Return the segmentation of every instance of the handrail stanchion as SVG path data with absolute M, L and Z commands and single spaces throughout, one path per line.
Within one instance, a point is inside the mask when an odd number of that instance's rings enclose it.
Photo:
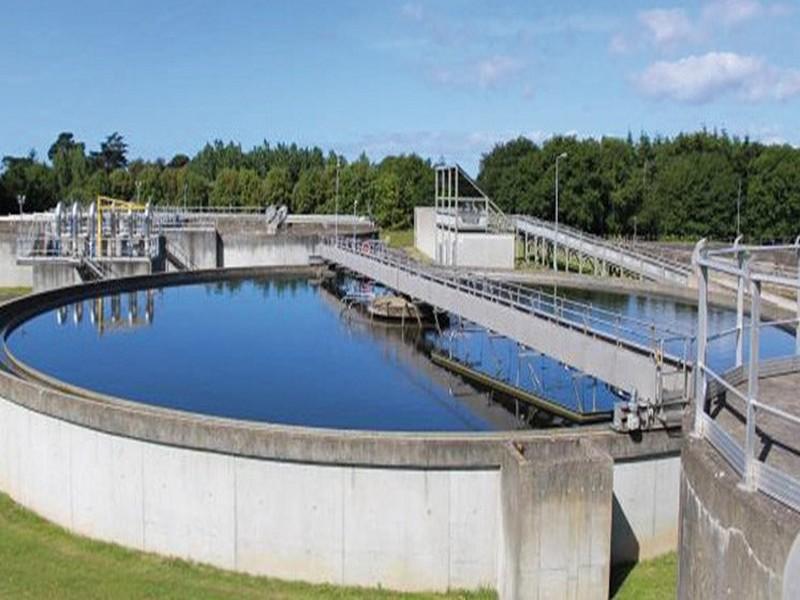
M 707 356 L 707 337 L 708 267 L 700 263 L 704 259 L 706 239 L 701 239 L 696 245 L 693 253 L 692 260 L 698 282 L 698 316 L 697 339 L 697 352 L 695 366 L 697 371 L 695 382 L 694 398 L 695 402 L 694 428 L 692 433 L 693 437 L 701 437 L 703 433 L 703 415 L 705 407 L 706 377 L 705 369 Z
M 751 299 L 750 350 L 748 373 L 748 388 L 746 412 L 746 425 L 744 455 L 744 469 L 742 487 L 749 491 L 756 490 L 755 440 L 756 434 L 756 409 L 755 404 L 758 394 L 759 346 L 761 281 L 750 279 Z
M 737 252 L 737 263 L 740 271 L 743 271 L 737 277 L 736 341 L 735 367 L 743 366 L 743 338 L 744 316 L 744 294 L 745 282 L 743 273 L 746 261 L 746 256 L 744 251 Z M 741 234 L 734 240 L 734 247 L 738 249 L 743 238 Z
M 795 328 L 795 353 L 800 355 L 800 234 L 795 240 L 797 265 L 797 275 L 798 283 L 796 293 L 796 310 L 797 322 Z

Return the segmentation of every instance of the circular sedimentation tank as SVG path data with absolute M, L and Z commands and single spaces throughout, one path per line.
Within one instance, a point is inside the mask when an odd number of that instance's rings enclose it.
M 670 510 L 657 529 L 634 531 L 637 547 L 664 551 L 675 535 L 679 438 L 660 431 L 637 440 L 611 432 L 607 426 L 519 431 L 517 417 L 432 364 L 406 329 L 380 325 L 344 314 L 340 300 L 319 287 L 316 269 L 233 269 L 127 278 L 33 294 L 0 306 L 8 369 L 0 374 L 0 488 L 34 511 L 75 532 L 135 548 L 252 573 L 292 579 L 416 590 L 493 587 L 507 597 L 531 597 L 544 579 L 519 575 L 535 563 L 527 549 L 572 541 L 564 562 L 551 567 L 580 574 L 580 585 L 603 592 L 607 585 L 612 556 L 612 487 L 650 476 L 667 490 L 651 503 L 630 503 L 636 514 Z M 544 375 L 563 378 L 563 365 L 545 365 Z M 490 348 L 490 340 L 476 337 L 471 351 Z M 543 517 L 553 527 L 537 528 L 540 510 Z M 626 460 L 623 471 L 615 472 L 615 459 Z M 630 509 L 623 497 L 620 512 Z

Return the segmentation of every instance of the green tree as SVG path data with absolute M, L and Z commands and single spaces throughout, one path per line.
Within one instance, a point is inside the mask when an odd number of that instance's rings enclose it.
M 751 240 L 759 242 L 774 241 L 793 241 L 800 232 L 800 152 L 788 146 L 768 147 L 750 164 L 750 178 L 742 208 L 742 221 L 743 231 L 748 233 Z
M 289 205 L 292 200 L 292 194 L 293 188 L 290 173 L 287 167 L 275 166 L 268 171 L 264 182 L 264 200 L 267 205 Z
M 316 212 L 325 202 L 328 197 L 326 176 L 324 170 L 320 167 L 312 167 L 301 172 L 298 180 L 293 189 L 291 208 L 292 212 L 303 214 Z
M 100 150 L 92 152 L 91 156 L 98 168 L 102 169 L 108 173 L 115 169 L 127 166 L 127 160 L 126 156 L 128 147 L 123 138 L 117 131 L 107 136 L 106 140 L 101 143 Z
M 52 170 L 46 165 L 36 160 L 36 153 L 32 151 L 27 157 L 16 157 L 8 156 L 4 157 L 2 162 L 3 166 L 2 183 L 6 196 L 6 209 L 10 212 L 18 211 L 17 195 L 24 195 L 26 199 L 24 209 L 27 212 L 47 210 L 57 203 L 57 185 Z
M 130 200 L 134 198 L 136 191 L 135 181 L 131 173 L 122 168 L 113 170 L 108 176 L 108 180 L 109 192 L 112 197 L 121 199 Z
M 223 168 L 218 174 L 212 186 L 209 198 L 210 204 L 214 206 L 241 206 L 243 203 L 240 195 L 239 182 L 239 174 L 237 170 L 233 168 Z

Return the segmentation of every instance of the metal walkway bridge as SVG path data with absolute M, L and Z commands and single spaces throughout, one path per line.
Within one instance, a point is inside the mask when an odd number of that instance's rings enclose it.
M 414 299 L 459 316 L 491 331 L 523 344 L 626 392 L 658 404 L 665 395 L 682 395 L 688 382 L 687 357 L 691 340 L 686 333 L 525 287 L 491 280 L 458 269 L 424 266 L 400 253 L 392 252 L 379 243 L 339 238 L 321 244 L 320 255 L 325 260 L 367 277 Z M 682 348 L 680 353 L 668 350 Z
M 557 257 L 559 250 L 563 253 L 565 263 L 569 262 L 570 254 L 575 256 L 580 265 L 585 260 L 591 261 L 595 273 L 606 273 L 611 265 L 618 270 L 641 278 L 684 286 L 690 284 L 691 266 L 643 252 L 640 248 L 634 248 L 604 239 L 561 224 L 557 226 L 553 223 L 525 215 L 514 215 L 509 218 L 518 237 L 522 237 L 524 241 L 526 258 L 531 254 L 531 246 L 538 257 L 549 255 Z
M 544 264 L 552 264 L 555 269 L 560 261 L 568 266 L 573 258 L 578 262 L 580 272 L 586 262 L 594 273 L 607 275 L 612 272 L 684 286 L 691 282 L 692 273 L 691 266 L 649 252 L 637 246 L 610 241 L 562 224 L 556 224 L 526 215 L 507 215 L 482 191 L 478 185 L 458 164 L 436 167 L 434 198 L 435 202 L 435 260 L 439 265 L 458 266 L 459 236 L 475 233 L 512 233 L 524 242 L 525 258 L 533 257 Z

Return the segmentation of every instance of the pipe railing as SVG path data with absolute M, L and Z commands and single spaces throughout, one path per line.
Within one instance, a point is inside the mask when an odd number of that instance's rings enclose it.
M 687 277 L 692 272 L 687 265 L 668 259 L 641 252 L 637 249 L 632 249 L 620 244 L 613 243 L 603 238 L 572 227 L 559 224 L 558 232 L 554 232 L 553 236 L 558 236 L 557 242 L 562 243 L 569 237 L 576 238 L 579 242 L 601 247 L 607 252 L 622 256 L 639 263 L 641 269 L 645 264 L 652 268 L 669 271 L 682 277 Z M 515 219 L 523 223 L 527 222 L 534 225 L 548 229 L 553 230 L 552 223 L 538 218 L 525 215 L 516 215 Z M 623 264 L 618 264 L 623 268 L 630 268 Z M 607 255 L 606 257 L 598 257 L 607 259 L 611 258 Z
M 691 344 L 692 334 L 671 327 L 625 315 L 589 304 L 569 299 L 538 289 L 529 288 L 513 283 L 501 282 L 466 271 L 451 268 L 424 266 L 400 252 L 390 250 L 381 243 L 373 241 L 353 241 L 350 237 L 325 238 L 325 243 L 398 269 L 427 280 L 431 280 L 451 288 L 526 312 L 596 337 L 600 337 L 618 345 L 623 345 L 677 366 L 687 363 L 688 356 L 680 357 L 664 353 L 664 339 L 684 340 Z
M 776 360 L 760 362 L 760 332 L 765 327 L 795 324 L 796 352 L 791 358 L 791 371 L 800 370 L 800 361 L 796 358 L 800 353 L 800 280 L 761 273 L 753 269 L 752 256 L 776 251 L 793 250 L 800 262 L 800 248 L 799 244 L 771 246 L 746 246 L 736 243 L 730 248 L 710 250 L 706 248 L 706 240 L 701 240 L 694 249 L 692 261 L 698 281 L 698 307 L 697 354 L 695 363 L 694 418 L 693 436 L 708 440 L 742 478 L 741 487 L 749 491 L 760 491 L 778 500 L 795 510 L 800 512 L 800 481 L 794 475 L 768 464 L 756 454 L 756 438 L 758 434 L 769 435 L 759 423 L 759 412 L 770 415 L 782 425 L 800 426 L 800 416 L 770 405 L 759 398 L 759 381 L 764 366 Z M 737 327 L 712 335 L 708 334 L 708 292 L 710 272 L 719 271 L 737 277 Z M 744 440 L 741 444 L 707 412 L 707 400 L 720 389 L 742 401 L 745 409 L 745 429 Z M 761 321 L 762 286 L 764 282 L 796 290 L 798 301 L 797 318 Z M 720 374 L 708 365 L 708 343 L 730 334 L 736 335 L 736 358 L 733 368 Z M 749 338 L 749 355 L 746 366 L 743 358 L 744 308 L 744 290 L 749 290 L 750 301 Z M 747 382 L 746 393 L 736 386 Z M 720 257 L 733 257 L 731 261 L 721 260 Z

